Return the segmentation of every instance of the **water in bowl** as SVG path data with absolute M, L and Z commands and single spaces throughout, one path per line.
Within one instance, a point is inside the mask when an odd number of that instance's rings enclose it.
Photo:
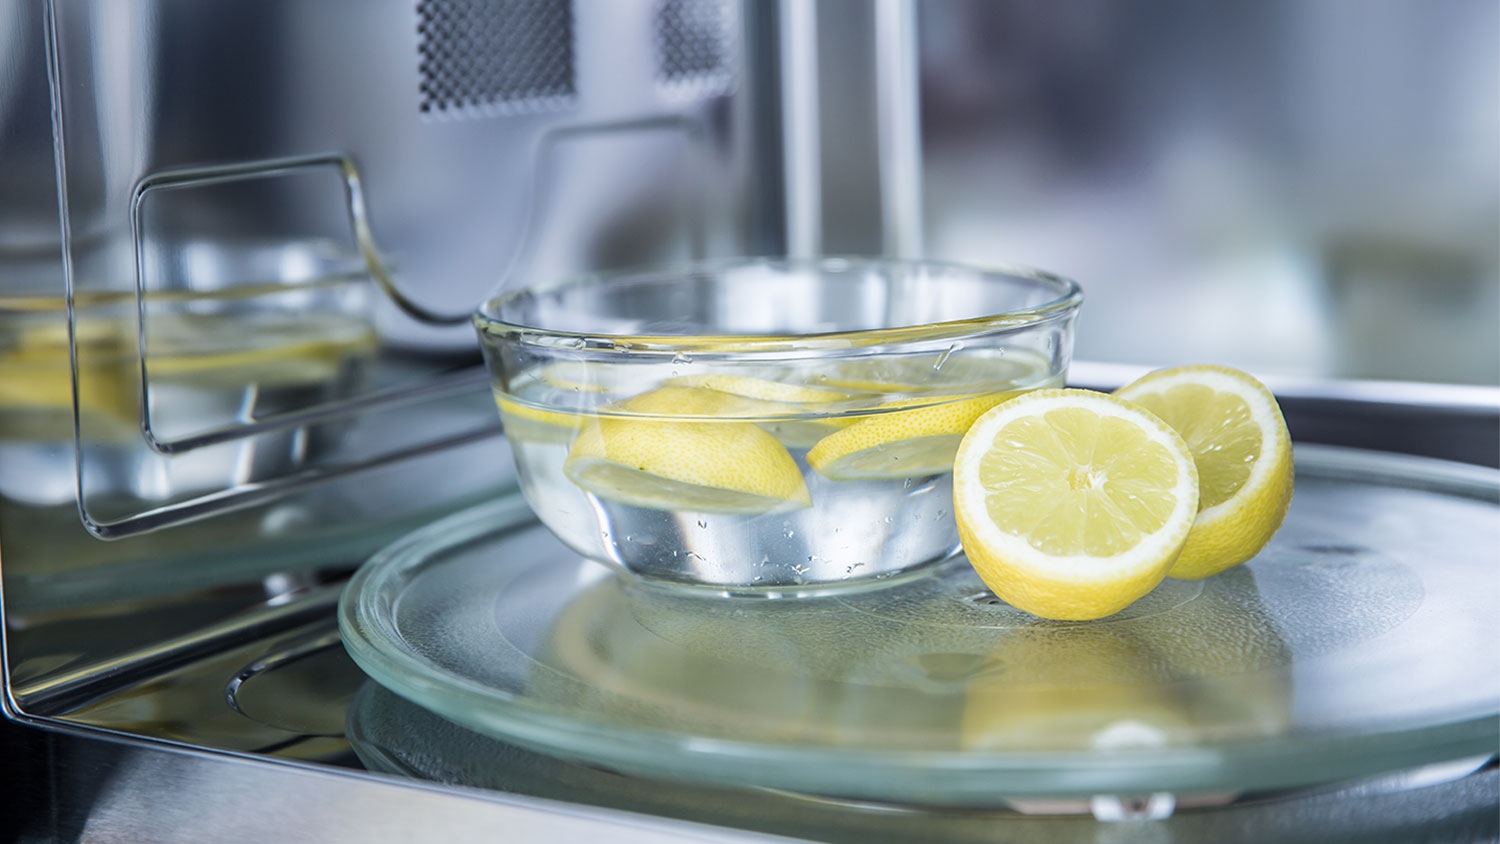
M 887 579 L 954 554 L 960 547 L 952 512 L 951 459 L 964 430 L 976 414 L 1022 391 L 1061 385 L 1061 377 L 1042 358 L 993 352 L 951 361 L 945 356 L 881 357 L 744 374 L 696 370 L 682 361 L 658 367 L 563 364 L 542 365 L 495 389 L 525 495 L 544 525 L 579 553 L 657 581 L 704 585 L 723 591 L 774 594 L 837 589 Z

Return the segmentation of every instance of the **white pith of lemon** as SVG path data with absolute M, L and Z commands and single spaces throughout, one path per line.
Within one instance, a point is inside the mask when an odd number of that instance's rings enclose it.
M 1116 391 L 1117 396 L 1144 407 L 1179 432 L 1193 453 L 1200 478 L 1200 510 L 1183 552 L 1169 576 L 1190 579 L 1205 578 L 1253 558 L 1270 540 L 1284 520 L 1293 493 L 1294 477 L 1291 439 L 1278 404 L 1268 389 L 1250 375 L 1230 368 L 1213 366 L 1188 366 L 1154 372 Z
M 1082 390 L 1042 390 L 1026 393 L 987 412 L 967 431 L 954 460 L 955 514 L 963 546 L 974 569 L 1001 599 L 1043 618 L 1077 620 L 1101 618 L 1123 609 L 1158 585 L 1180 553 L 1197 512 L 1198 480 L 1193 458 L 1182 438 L 1161 420 L 1118 398 Z
M 691 387 L 663 387 L 621 402 L 609 415 L 589 416 L 566 458 L 563 471 L 576 484 L 602 498 L 645 508 L 744 514 L 772 512 L 811 506 L 810 496 L 799 469 L 784 445 L 750 421 L 721 421 L 715 417 L 741 417 L 744 399 L 716 391 Z

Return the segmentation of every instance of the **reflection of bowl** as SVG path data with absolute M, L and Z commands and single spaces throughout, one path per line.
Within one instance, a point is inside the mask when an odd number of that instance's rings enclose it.
M 179 251 L 181 268 L 172 277 L 190 280 L 194 287 L 151 288 L 140 305 L 134 291 L 78 292 L 74 302 L 73 361 L 64 299 L 38 294 L 0 297 L 0 498 L 35 505 L 71 503 L 77 494 L 74 478 L 74 371 L 84 487 L 96 510 L 113 501 L 125 512 L 139 511 L 142 502 L 157 503 L 282 475 L 315 458 L 339 432 L 330 425 L 290 426 L 243 440 L 180 448 L 169 456 L 152 451 L 141 435 L 147 418 L 155 438 L 169 443 L 338 400 L 360 391 L 376 346 L 367 281 L 333 251 L 318 244 L 257 244 L 219 245 L 198 243 Z M 144 337 L 146 379 L 143 388 L 141 344 Z
M 1042 273 L 985 271 L 938 264 L 848 259 L 798 262 L 747 259 L 582 279 L 504 295 L 481 306 L 475 319 L 525 494 L 542 521 L 564 542 L 584 555 L 654 579 L 734 591 L 782 593 L 884 577 L 947 557 L 959 546 L 951 511 L 951 458 L 971 418 L 1011 393 L 1062 383 L 1070 353 L 1072 322 L 1082 298 L 1076 283 Z

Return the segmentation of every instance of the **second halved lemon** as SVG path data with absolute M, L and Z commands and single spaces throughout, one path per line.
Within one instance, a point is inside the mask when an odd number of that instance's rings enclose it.
M 1152 373 L 1115 392 L 1120 397 L 1146 408 L 1180 433 L 1194 455 L 1200 479 L 1200 507 L 1195 524 L 1179 560 L 1169 574 L 1173 577 L 1191 579 L 1205 578 L 1252 558 L 1267 544 L 1283 522 L 1293 493 L 1293 464 L 1291 438 L 1277 402 L 1268 389 L 1250 375 L 1224 366 L 1187 366 Z
M 1198 480 L 1193 458 L 1182 438 L 1159 418 L 1115 397 L 1081 390 L 1040 390 L 1020 396 L 986 413 L 967 431 L 954 460 L 955 514 L 963 546 L 974 569 L 999 598 L 1043 618 L 1078 620 L 1101 618 L 1121 610 L 1160 584 L 1181 551 L 1197 511 Z

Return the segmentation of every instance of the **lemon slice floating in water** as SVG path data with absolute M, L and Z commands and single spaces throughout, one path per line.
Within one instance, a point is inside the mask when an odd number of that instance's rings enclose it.
M 980 416 L 998 404 L 1019 394 L 1007 392 L 975 396 L 955 396 L 909 399 L 883 404 L 880 409 L 913 408 L 865 416 L 818 441 L 807 454 L 808 463 L 823 476 L 836 481 L 870 480 L 913 477 L 947 473 L 953 469 L 953 459 L 963 435 Z
M 1205 578 L 1253 558 L 1270 540 L 1285 518 L 1292 495 L 1294 474 L 1290 435 L 1276 400 L 1266 387 L 1245 372 L 1217 366 L 1189 366 L 1154 372 L 1117 391 L 1116 395 L 1147 409 L 1180 433 L 1194 456 L 1200 480 L 1199 512 L 1187 544 L 1169 576 L 1190 579 Z
M 754 514 L 804 508 L 812 503 L 798 466 L 785 447 L 767 432 L 748 421 L 717 421 L 713 418 L 744 416 L 744 398 L 698 387 L 663 387 L 621 402 L 615 409 L 640 416 L 610 415 L 590 417 L 570 449 L 563 470 L 573 483 L 603 498 L 644 508 L 742 514 Z
M 495 398 L 501 417 L 506 438 L 517 441 L 569 444 L 589 416 L 583 413 L 568 413 L 540 408 L 525 404 L 506 394 L 496 393 Z
M 1182 438 L 1161 420 L 1123 400 L 1102 394 L 1072 389 L 1031 391 L 981 416 L 964 437 L 954 461 L 955 514 L 963 547 L 977 573 L 1000 598 L 1039 617 L 1083 621 L 1111 615 L 1140 598 L 1161 582 L 1183 548 L 1197 511 L 1198 480 L 1193 458 Z

